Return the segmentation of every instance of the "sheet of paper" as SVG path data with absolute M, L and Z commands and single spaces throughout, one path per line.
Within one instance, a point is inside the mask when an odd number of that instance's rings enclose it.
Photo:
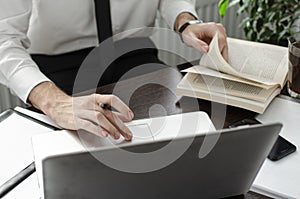
M 286 76 L 282 74 L 287 74 L 288 68 L 288 52 L 287 48 L 255 42 L 248 41 L 231 38 L 227 38 L 228 46 L 228 64 L 222 56 L 219 49 L 218 40 L 218 34 L 216 34 L 212 40 L 209 47 L 209 52 L 203 55 L 200 61 L 199 65 L 208 67 L 214 70 L 220 71 L 234 76 L 240 77 L 270 85 L 280 84 L 282 88 Z
M 25 109 L 21 107 L 16 107 L 15 110 L 25 114 L 34 118 L 41 121 L 56 127 L 60 129 L 61 129 L 54 121 L 47 116 L 43 114 L 38 113 L 33 111 L 31 111 L 27 109 Z
M 278 122 L 283 123 L 283 128 L 280 135 L 288 140 L 297 146 L 297 151 L 290 155 L 278 161 L 274 162 L 267 159 L 264 163 L 253 185 L 253 190 L 258 191 L 262 193 L 269 193 L 270 197 L 281 198 L 300 198 L 300 191 L 299 187 L 300 181 L 300 152 L 299 154 L 300 146 L 299 117 L 300 113 L 300 103 L 295 102 L 291 101 L 278 97 L 272 102 L 264 114 L 258 116 L 257 119 L 263 123 Z
M 262 102 L 248 99 L 231 95 L 224 95 L 224 93 L 214 92 L 213 89 L 209 89 L 208 87 L 205 89 L 199 88 L 199 85 L 195 86 L 191 77 L 192 76 L 196 74 L 190 73 L 186 74 L 178 86 L 176 90 L 177 94 L 180 95 L 190 96 L 190 97 L 203 99 L 229 105 L 238 107 L 250 110 L 259 113 L 263 113 L 266 108 L 275 97 L 279 94 L 281 90 L 282 89 L 278 88 L 267 98 L 265 102 Z
M 17 114 L 13 113 L 9 117 L 4 120 L 0 122 L 0 155 L 1 159 L 0 174 L 0 185 L 1 185 L 18 173 L 34 161 L 31 143 L 31 137 L 34 135 L 46 133 L 53 131 L 46 127 L 40 125 Z
M 234 76 L 219 72 L 220 71 L 213 70 L 209 68 L 204 66 L 197 65 L 192 67 L 191 67 L 182 71 L 183 72 L 185 72 L 199 74 L 225 79 L 234 81 L 244 83 L 262 88 L 267 89 L 274 87 L 274 85 L 270 85 L 262 84 L 258 82 L 253 82 L 255 81 L 248 80 Z
M 216 33 L 211 42 L 209 46 L 209 50 L 208 53 L 203 55 L 200 61 L 200 65 L 208 67 L 217 71 L 220 71 L 224 73 L 230 74 L 236 76 L 240 76 L 239 72 L 234 69 L 234 68 L 230 66 L 222 56 L 219 49 L 218 40 L 218 33 Z
M 276 87 L 267 90 L 262 88 L 230 80 L 225 79 L 221 79 L 217 77 L 213 77 L 204 75 L 191 74 L 187 74 L 191 80 L 194 88 L 199 88 L 205 90 L 211 91 L 224 94 L 225 95 L 227 95 L 239 97 L 247 99 L 251 99 L 257 101 L 263 102 L 273 93 L 276 88 Z
M 243 76 L 252 79 L 256 79 L 262 82 L 268 83 L 277 82 L 283 83 L 286 77 L 281 74 L 287 74 L 288 68 L 288 48 L 272 45 L 266 44 L 230 38 L 228 39 L 229 51 L 229 64 L 237 71 Z

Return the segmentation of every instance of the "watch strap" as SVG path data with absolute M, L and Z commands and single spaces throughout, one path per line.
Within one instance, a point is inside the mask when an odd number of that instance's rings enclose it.
M 190 25 L 196 24 L 200 24 L 204 22 L 201 20 L 192 20 L 190 21 L 189 21 L 185 23 L 180 27 L 178 31 L 181 41 L 184 43 L 183 36 L 183 34 L 182 36 L 184 30 Z

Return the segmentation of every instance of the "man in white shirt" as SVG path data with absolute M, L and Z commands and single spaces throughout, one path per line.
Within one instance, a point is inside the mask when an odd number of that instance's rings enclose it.
M 87 48 L 95 47 L 98 43 L 93 0 L 62 0 L 58 1 L 48 0 L 3 0 L 0 7 L 0 82 L 8 87 L 25 102 L 31 104 L 45 113 L 63 128 L 73 130 L 83 129 L 104 137 L 111 136 L 117 140 L 121 134 L 127 140 L 131 140 L 132 134 L 123 122 L 132 120 L 134 116 L 133 112 L 117 96 L 96 94 L 79 97 L 72 97 L 64 92 L 44 74 L 40 70 L 37 64 L 29 54 L 45 55 L 53 57 Z M 149 27 L 154 26 L 157 8 L 171 28 L 178 32 L 181 27 L 186 26 L 183 32 L 183 39 L 186 45 L 193 47 L 197 50 L 204 53 L 208 51 L 208 45 L 213 36 L 218 32 L 221 53 L 227 60 L 227 46 L 225 29 L 221 24 L 209 23 L 199 23 L 188 25 L 186 23 L 197 19 L 197 15 L 194 9 L 195 0 L 110 0 L 113 34 L 136 28 Z M 100 107 L 100 103 L 111 105 L 119 112 L 115 113 Z

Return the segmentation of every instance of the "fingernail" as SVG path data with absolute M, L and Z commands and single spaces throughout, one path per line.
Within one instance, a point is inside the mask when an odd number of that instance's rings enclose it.
M 114 137 L 115 139 L 119 139 L 120 137 L 120 135 L 117 131 L 115 134 L 114 132 Z
M 102 131 L 103 138 L 104 137 L 108 137 L 109 133 L 106 131 Z
M 126 140 L 130 141 L 131 140 L 133 136 L 131 132 L 127 133 L 126 134 Z

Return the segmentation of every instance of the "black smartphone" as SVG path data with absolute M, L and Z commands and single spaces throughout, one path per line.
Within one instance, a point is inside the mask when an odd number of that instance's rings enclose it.
M 278 136 L 278 138 L 275 143 L 271 151 L 268 156 L 268 160 L 269 159 L 273 161 L 276 161 L 296 151 L 296 146 L 288 141 L 284 138 L 280 136 Z M 262 123 L 255 119 L 243 119 L 243 120 L 236 122 L 229 126 L 229 128 L 232 128 L 244 125 L 249 125 L 260 124 Z
M 271 151 L 268 156 L 268 159 L 275 161 L 280 159 L 296 151 L 296 146 L 291 143 L 284 138 L 280 136 L 279 136 L 274 145 Z

